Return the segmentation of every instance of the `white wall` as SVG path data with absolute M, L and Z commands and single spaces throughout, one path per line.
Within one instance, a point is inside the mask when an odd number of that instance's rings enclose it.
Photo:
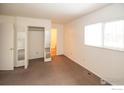
M 64 45 L 63 47 L 63 25 L 61 24 L 52 24 L 52 28 L 58 29 L 57 30 L 57 55 L 63 55 L 64 54 L 63 49 Z
M 41 58 L 44 57 L 44 31 L 29 31 L 29 59 Z
M 10 23 L 15 24 L 15 17 L 12 16 L 0 15 L 0 23 Z
M 106 49 L 99 48 L 93 47 L 89 47 L 84 45 L 84 25 L 89 24 L 95 23 L 103 21 L 108 21 L 113 20 L 124 19 L 124 4 L 113 4 L 93 12 L 89 14 L 71 22 L 65 25 L 64 32 L 64 54 L 76 62 L 94 73 L 100 77 L 106 80 L 112 84 L 124 84 L 124 52 L 117 51 Z

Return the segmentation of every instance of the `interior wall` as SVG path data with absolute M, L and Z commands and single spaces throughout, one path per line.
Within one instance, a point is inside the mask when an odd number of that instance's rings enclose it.
M 86 24 L 90 24 L 100 22 L 114 20 L 123 19 L 124 21 L 124 4 L 112 4 L 108 6 L 93 12 L 87 15 L 77 19 L 65 25 L 64 32 L 64 54 L 79 64 L 86 68 L 100 77 L 105 80 L 111 83 L 112 84 L 124 84 L 124 63 L 124 52 L 117 51 L 115 50 L 105 49 L 93 47 L 89 47 L 85 45 L 84 44 L 84 27 Z
M 44 31 L 29 31 L 29 44 L 28 42 L 29 46 L 29 59 L 42 58 L 44 57 Z
M 63 25 L 61 24 L 52 24 L 52 28 L 55 29 L 57 29 L 57 55 L 63 55 L 64 54 L 63 49 L 64 45 L 63 47 Z

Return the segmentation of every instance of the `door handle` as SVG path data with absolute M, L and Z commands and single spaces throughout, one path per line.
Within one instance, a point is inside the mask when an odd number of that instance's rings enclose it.
M 10 48 L 9 50 L 14 50 L 14 48 Z

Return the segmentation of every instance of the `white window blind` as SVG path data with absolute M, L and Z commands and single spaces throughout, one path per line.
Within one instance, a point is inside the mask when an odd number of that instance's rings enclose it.
M 98 23 L 90 25 L 86 25 L 85 28 L 85 32 L 84 36 L 85 34 L 84 38 L 85 36 L 84 40 L 85 39 L 84 41 L 85 45 L 92 46 L 107 48 L 111 49 L 120 50 L 124 50 L 124 20 L 118 20 L 120 21 L 115 21 L 102 23 Z
M 85 27 L 85 44 L 87 45 L 96 46 L 100 46 L 101 48 L 102 44 L 102 24 L 100 23 L 95 24 L 89 25 Z
M 109 22 L 105 23 L 104 38 L 104 46 L 110 48 L 116 48 L 120 49 L 124 48 L 124 21 L 117 21 L 113 22 Z

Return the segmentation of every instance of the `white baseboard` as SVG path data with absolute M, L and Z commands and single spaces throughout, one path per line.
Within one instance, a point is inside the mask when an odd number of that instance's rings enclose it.
M 14 67 L 10 67 L 8 68 L 4 67 L 0 67 L 0 70 L 14 70 Z

